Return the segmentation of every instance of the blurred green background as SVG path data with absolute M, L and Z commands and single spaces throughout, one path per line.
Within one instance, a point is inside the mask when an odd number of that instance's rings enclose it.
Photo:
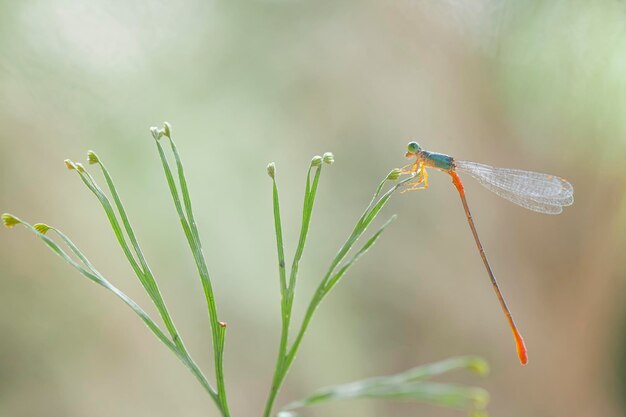
M 152 313 L 150 304 L 125 261 L 97 201 L 63 165 L 64 158 L 83 159 L 88 148 L 95 150 L 114 175 L 130 216 L 177 323 L 197 361 L 212 373 L 208 322 L 200 285 L 168 192 L 148 127 L 169 120 L 182 154 L 222 317 L 228 324 L 225 364 L 232 412 L 236 416 L 260 415 L 271 379 L 279 332 L 279 294 L 267 162 L 276 161 L 288 247 L 295 245 L 306 169 L 311 156 L 332 150 L 337 162 L 324 171 L 295 303 L 298 317 L 336 249 L 348 234 L 378 182 L 392 168 L 403 165 L 406 142 L 417 138 L 425 148 L 484 163 L 555 173 L 574 183 L 576 203 L 557 218 L 524 211 L 466 180 L 469 199 L 484 245 L 526 340 L 531 360 L 525 368 L 518 364 L 510 334 L 473 243 L 456 193 L 445 174 L 432 173 L 430 190 L 394 196 L 384 215 L 399 214 L 399 219 L 320 308 L 277 405 L 299 398 L 322 386 L 393 372 L 458 354 L 478 354 L 489 360 L 494 371 L 479 383 L 490 391 L 492 416 L 622 416 L 626 405 L 625 223 L 626 219 L 626 4 L 614 1 L 318 1 L 57 1 L 27 0 L 0 4 L 0 208 L 32 222 L 44 221 L 66 231 L 105 275 Z M 150 334 L 136 316 L 111 295 L 84 279 L 24 230 L 0 231 L 0 416 L 217 416 L 212 403 L 185 368 Z M 456 416 L 462 413 L 426 406 L 367 401 L 325 406 L 307 413 L 312 416 Z M 460 375 L 447 380 L 476 383 L 476 378 Z

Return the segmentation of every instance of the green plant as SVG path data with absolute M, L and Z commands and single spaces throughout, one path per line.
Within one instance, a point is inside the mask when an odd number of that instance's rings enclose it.
M 12 215 L 6 213 L 1 216 L 6 227 L 21 224 L 36 235 L 53 251 L 87 278 L 115 294 L 136 313 L 159 340 L 188 368 L 211 397 L 222 416 L 229 417 L 230 413 L 224 380 L 223 358 L 226 324 L 220 320 L 211 281 L 194 217 L 186 179 L 179 152 L 171 136 L 171 126 L 166 122 L 162 129 L 152 128 L 151 132 L 156 144 L 172 199 L 198 271 L 206 300 L 211 329 L 215 369 L 215 388 L 194 361 L 176 327 L 134 232 L 112 178 L 102 161 L 93 151 L 88 151 L 88 163 L 99 166 L 109 191 L 109 198 L 82 164 L 66 160 L 66 167 L 75 172 L 99 201 L 103 208 L 121 248 L 135 274 L 158 311 L 164 326 L 165 331 L 137 304 L 105 278 L 67 236 L 57 229 L 42 223 L 32 225 Z M 286 266 L 275 164 L 269 164 L 266 171 L 272 180 L 273 207 L 278 259 L 278 271 L 281 296 L 281 335 L 276 365 L 263 417 L 270 417 L 273 413 L 275 400 L 283 384 L 317 308 L 358 259 L 373 246 L 388 225 L 395 219 L 394 215 L 358 248 L 357 243 L 395 192 L 413 177 L 399 181 L 403 171 L 395 168 L 380 182 L 369 204 L 327 269 L 309 303 L 303 319 L 290 342 L 292 312 L 299 265 L 305 248 L 318 186 L 324 165 L 331 165 L 335 159 L 330 152 L 312 159 L 309 165 L 306 180 L 300 235 L 289 273 Z M 470 369 L 484 375 L 488 367 L 481 359 L 468 357 L 452 359 L 416 368 L 394 376 L 374 378 L 324 389 L 307 398 L 287 405 L 281 415 L 295 415 L 293 410 L 329 401 L 362 398 L 408 399 L 467 410 L 481 416 L 489 397 L 483 389 L 425 381 L 430 377 L 461 368 Z M 172 170 L 162 142 L 163 137 L 167 139 L 176 166 L 176 176 Z M 61 240 L 60 244 L 51 238 L 55 235 Z M 384 192 L 385 185 L 396 182 Z

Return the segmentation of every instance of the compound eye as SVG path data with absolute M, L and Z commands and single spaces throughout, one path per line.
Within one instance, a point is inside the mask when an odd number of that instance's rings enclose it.
M 416 142 L 413 141 L 408 144 L 408 151 L 411 153 L 415 153 L 419 152 L 421 148 L 419 144 Z

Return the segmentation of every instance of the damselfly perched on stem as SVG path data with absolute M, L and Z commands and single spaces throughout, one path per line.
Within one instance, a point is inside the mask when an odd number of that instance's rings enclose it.
M 508 200 L 527 209 L 546 214 L 560 214 L 564 207 L 573 204 L 573 186 L 565 179 L 552 175 L 515 169 L 498 168 L 474 162 L 457 160 L 447 155 L 424 150 L 417 142 L 410 142 L 405 157 L 410 158 L 416 158 L 414 162 L 404 167 L 404 172 L 417 176 L 415 181 L 407 183 L 405 191 L 428 189 L 428 175 L 427 168 L 435 168 L 450 175 L 462 202 L 465 213 L 477 247 L 501 306 L 504 312 L 514 337 L 518 356 L 522 364 L 526 364 L 528 359 L 525 343 L 515 323 L 489 263 L 478 235 L 466 198 L 463 184 L 458 174 L 463 173 L 473 177 L 487 189 Z

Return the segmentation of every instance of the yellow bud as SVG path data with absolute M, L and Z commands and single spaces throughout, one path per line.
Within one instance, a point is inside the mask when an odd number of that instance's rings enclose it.
M 16 225 L 21 224 L 21 220 L 18 218 L 8 213 L 5 213 L 1 215 L 2 220 L 5 226 L 5 227 L 10 228 L 14 227 Z
M 395 181 L 399 178 L 402 172 L 402 170 L 398 168 L 396 168 L 391 171 L 390 172 L 387 177 L 388 180 Z
M 38 223 L 32 226 L 39 232 L 39 233 L 44 234 L 50 229 L 50 226 L 47 225 L 42 223 Z
M 76 168 L 75 164 L 72 161 L 68 159 L 67 158 L 64 162 L 68 170 L 75 170 Z
M 475 357 L 477 358 L 472 358 L 469 364 L 468 365 L 468 369 L 480 375 L 484 375 L 488 374 L 490 370 L 489 365 L 486 361 L 481 358 Z
M 88 163 L 91 164 L 97 164 L 100 162 L 98 157 L 94 152 L 90 150 L 87 154 L 88 156 Z

